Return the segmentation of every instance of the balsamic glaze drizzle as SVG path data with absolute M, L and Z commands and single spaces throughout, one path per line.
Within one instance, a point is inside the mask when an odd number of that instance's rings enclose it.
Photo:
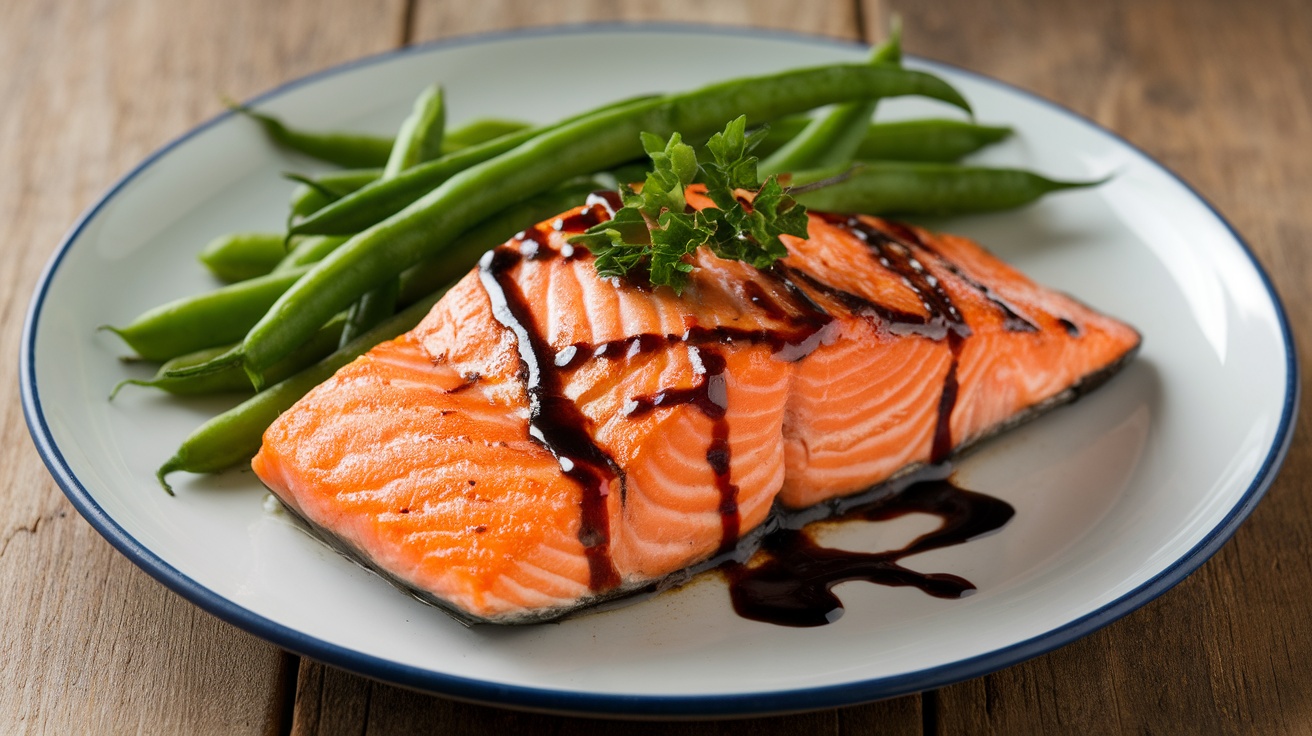
M 1039 332 L 1039 326 L 1014 310 L 1013 306 L 991 288 L 968 275 L 954 262 L 944 257 L 934 248 L 919 237 L 915 230 L 901 223 L 886 221 L 887 226 L 905 240 L 913 243 L 936 256 L 941 264 L 956 276 L 981 293 L 1002 312 L 1004 329 L 1014 332 Z
M 900 565 L 900 559 L 919 553 L 964 543 L 1001 528 L 1014 516 L 1014 508 L 1002 500 L 960 488 L 947 479 L 930 479 L 916 483 L 897 493 L 856 508 L 840 517 L 882 521 L 918 512 L 939 516 L 943 522 L 937 530 L 921 536 L 899 550 L 877 553 L 862 553 L 823 547 L 811 539 L 804 530 L 784 527 L 766 534 L 760 546 L 766 561 L 750 566 L 732 561 L 723 566 L 729 579 L 731 599 L 737 613 L 745 618 L 781 625 L 800 627 L 820 626 L 836 621 L 844 608 L 831 589 L 839 583 L 858 580 L 889 586 L 911 586 L 939 598 L 961 598 L 976 590 L 974 585 L 959 576 L 940 573 L 920 573 Z
M 555 219 L 552 223 L 553 229 L 558 232 L 581 232 L 612 217 L 613 213 L 603 202 L 587 206 L 573 214 Z
M 613 218 L 615 212 L 623 207 L 623 201 L 619 192 L 615 190 L 598 190 L 590 193 L 585 201 L 585 207 L 591 208 L 599 204 L 607 210 L 607 219 Z
M 713 349 L 699 349 L 693 345 L 690 349 L 693 358 L 701 363 L 703 378 L 698 385 L 688 388 L 664 390 L 649 396 L 640 396 L 630 401 L 626 409 L 626 416 L 643 416 L 658 407 L 691 404 L 712 421 L 712 437 L 705 454 L 707 460 L 715 476 L 720 498 L 721 542 L 716 554 L 721 554 L 734 548 L 740 538 L 740 520 L 738 504 L 738 487 L 730 480 L 731 454 L 729 439 L 729 426 L 726 418 L 727 404 L 726 361 L 721 353 Z
M 952 412 L 955 406 L 959 387 L 957 373 L 959 358 L 964 339 L 955 332 L 950 332 L 947 338 L 951 359 L 945 376 L 938 409 L 938 415 L 931 447 L 930 463 L 940 463 L 947 459 L 953 447 L 950 423 Z
M 1004 329 L 1013 332 L 1039 332 L 1039 327 L 1031 321 L 1018 313 L 1014 309 L 1008 302 L 991 288 L 979 282 L 967 274 L 956 264 L 945 259 L 939 259 L 949 271 L 981 293 L 996 307 L 1002 312 Z
M 962 315 L 938 278 L 934 276 L 916 256 L 910 245 L 854 217 L 846 222 L 846 227 L 863 242 L 881 265 L 900 275 L 904 283 L 922 300 L 922 305 L 930 315 L 930 321 L 940 323 L 961 337 L 968 337 L 971 333 Z
M 521 290 L 515 281 L 507 277 L 507 272 L 524 257 L 518 248 L 501 246 L 484 254 L 479 263 L 479 277 L 492 302 L 492 312 L 497 321 L 515 333 L 520 355 L 520 373 L 525 383 L 530 403 L 530 435 L 543 444 L 557 459 L 563 472 L 583 488 L 581 523 L 579 536 L 589 563 L 591 590 L 606 590 L 616 587 L 620 581 L 609 554 L 609 519 L 605 502 L 612 480 L 618 481 L 623 493 L 624 475 L 616 463 L 593 439 L 589 421 L 573 401 L 564 395 L 561 377 L 544 358 L 549 355 L 545 340 L 538 334 Z
M 929 322 L 942 327 L 951 355 L 938 408 L 938 415 L 930 457 L 931 464 L 946 460 L 952 449 L 951 418 L 958 392 L 957 368 L 960 352 L 965 339 L 972 334 L 961 313 L 938 278 L 933 275 L 916 256 L 910 242 L 932 255 L 914 230 L 899 223 L 892 223 L 888 233 L 875 228 L 855 216 L 845 221 L 846 227 L 865 243 L 880 264 L 900 275 L 906 285 L 916 293 L 930 317 Z
M 581 256 L 581 249 L 553 250 L 539 227 L 526 228 L 510 243 L 490 251 L 480 260 L 479 273 L 497 321 L 515 333 L 520 352 L 520 370 L 530 400 L 530 434 L 556 457 L 564 473 L 584 488 L 580 540 L 586 549 L 593 591 L 609 590 L 621 582 L 610 558 L 606 497 L 616 481 L 624 503 L 625 474 L 591 437 L 590 422 L 564 393 L 561 372 L 594 359 L 630 358 L 680 343 L 687 343 L 691 358 L 700 362 L 702 380 L 696 385 L 633 398 L 626 407 L 627 416 L 641 416 L 660 407 L 691 404 L 712 421 L 712 436 L 705 455 L 720 491 L 721 541 L 718 555 L 733 550 L 741 535 L 737 486 L 732 483 L 724 355 L 714 346 L 740 341 L 769 344 L 777 359 L 800 361 L 828 338 L 835 320 L 798 285 L 826 295 L 855 313 L 878 319 L 892 329 L 946 341 L 952 356 L 940 399 L 930 461 L 941 464 L 953 449 L 950 420 L 957 396 L 957 358 L 971 330 L 940 281 L 915 254 L 918 247 L 1003 310 L 1005 330 L 1036 331 L 1036 326 L 926 245 L 911 228 L 887 221 L 882 231 L 857 218 L 818 214 L 861 239 L 881 265 L 898 274 L 919 299 L 927 315 L 905 312 L 843 290 L 781 263 L 762 273 L 781 287 L 773 293 L 754 281 L 744 282 L 745 300 L 782 328 L 691 327 L 682 335 L 641 334 L 596 345 L 578 343 L 554 352 L 535 328 L 525 296 L 508 273 L 520 261 Z M 895 516 L 920 510 L 944 517 L 945 527 L 896 552 L 862 555 L 817 547 L 799 530 L 780 529 L 767 536 L 764 544 L 772 559 L 763 566 L 731 568 L 735 605 L 744 616 L 794 625 L 817 625 L 842 607 L 828 589 L 841 580 L 864 579 L 891 585 L 914 585 L 933 595 L 959 596 L 974 587 L 953 575 L 923 576 L 895 564 L 903 556 L 964 541 L 1001 526 L 1013 513 L 1004 502 L 950 486 L 946 481 L 926 481 L 890 501 L 859 513 Z M 555 231 L 580 232 L 611 217 L 623 204 L 618 192 L 601 191 L 590 194 L 583 209 L 550 223 Z M 784 588 L 792 591 L 789 603 L 780 597 Z M 795 619 L 787 610 L 806 610 Z
M 777 264 L 775 268 L 792 279 L 798 281 L 838 302 L 855 314 L 870 317 L 900 333 L 920 334 L 933 339 L 941 339 L 944 333 L 941 328 L 936 329 L 924 315 L 903 311 L 877 303 L 822 281 L 808 273 Z
M 536 259 L 546 257 L 552 252 L 548 244 L 547 236 L 538 227 L 534 226 L 521 231 L 515 235 L 514 240 L 518 245 L 518 249 L 522 255 L 530 259 Z

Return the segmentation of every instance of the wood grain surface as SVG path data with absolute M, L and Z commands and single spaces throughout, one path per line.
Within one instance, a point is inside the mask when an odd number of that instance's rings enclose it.
M 776 28 L 867 42 L 879 36 L 893 10 L 904 18 L 907 51 L 990 74 L 1055 100 L 1121 134 L 1183 176 L 1232 221 L 1267 267 L 1288 308 L 1302 356 L 1312 340 L 1312 176 L 1312 7 L 1298 0 L 1235 3 L 1218 0 L 914 2 L 748 0 L 540 1 L 330 0 L 171 2 L 164 0 L 0 0 L 0 289 L 3 413 L 0 450 L 0 658 L 0 732 L 103 733 L 642 733 L 732 734 L 1021 733 L 1312 733 L 1312 499 L 1307 492 L 1312 471 L 1304 411 L 1285 468 L 1255 513 L 1213 560 L 1158 600 L 1087 638 L 1004 671 L 920 695 L 839 710 L 741 721 L 630 724 L 520 713 L 417 694 L 295 657 L 206 615 L 156 583 L 111 548 L 78 516 L 50 478 L 27 435 L 17 395 L 16 359 L 23 315 L 40 271 L 76 215 L 144 155 L 220 110 L 219 94 L 242 98 L 331 64 L 411 43 L 495 30 L 587 21 L 675 21 Z

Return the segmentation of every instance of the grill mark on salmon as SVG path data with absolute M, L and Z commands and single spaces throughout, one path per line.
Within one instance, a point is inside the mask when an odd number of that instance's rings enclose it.
M 353 363 L 274 424 L 253 466 L 287 505 L 407 586 L 467 621 L 538 621 L 641 588 L 745 544 L 777 504 L 787 509 L 818 508 L 962 451 L 985 437 L 1100 381 L 1132 355 L 1140 340 L 1133 330 L 1029 281 L 969 241 L 867 217 L 812 216 L 809 240 L 785 239 L 791 255 L 765 272 L 700 251 L 685 295 L 596 278 L 587 252 L 570 248 L 564 238 L 612 214 L 615 203 L 600 195 L 492 250 L 415 331 Z M 362 448 L 362 439 L 315 433 L 313 416 L 341 402 L 331 396 L 344 391 L 374 392 L 380 414 L 388 401 L 457 402 L 467 436 L 519 427 L 520 442 L 505 442 L 513 474 L 448 448 L 445 459 L 479 471 L 478 487 L 529 481 L 533 494 L 490 492 L 500 515 L 473 513 L 445 475 L 376 467 L 362 499 L 405 493 L 405 508 L 452 507 L 436 526 L 396 539 L 369 528 L 362 505 L 333 508 L 357 494 L 340 475 L 337 488 L 306 470 L 312 465 L 361 464 L 339 452 L 344 444 Z M 395 420 L 397 437 L 435 431 L 422 416 L 401 412 Z M 414 367 L 426 362 L 443 370 L 444 390 L 425 389 Z M 446 560 L 444 570 L 403 562 L 414 553 Z M 527 532 L 524 524 L 554 524 L 553 533 Z M 489 404 L 475 411 L 464 398 L 472 395 Z M 690 206 L 709 205 L 690 189 Z M 425 514 L 392 514 L 411 522 Z

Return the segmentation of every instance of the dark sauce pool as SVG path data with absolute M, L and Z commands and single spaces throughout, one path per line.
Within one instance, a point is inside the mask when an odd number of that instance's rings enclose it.
M 922 470 L 919 479 L 899 491 L 877 493 L 876 497 L 845 508 L 830 520 L 884 521 L 919 512 L 939 517 L 942 523 L 936 530 L 920 536 L 900 549 L 876 553 L 856 552 L 820 546 L 797 519 L 787 520 L 765 533 L 753 558 L 747 563 L 731 561 L 720 566 L 728 579 L 734 610 L 744 618 L 785 626 L 812 627 L 834 622 L 843 614 L 843 604 L 831 589 L 841 582 L 860 581 L 889 586 L 911 586 L 938 598 L 957 599 L 975 592 L 975 586 L 964 578 L 946 573 L 920 573 L 899 564 L 907 556 L 961 544 L 998 530 L 1014 516 L 1014 508 L 1003 500 L 958 487 L 949 477 L 933 477 L 950 469 L 944 464 Z

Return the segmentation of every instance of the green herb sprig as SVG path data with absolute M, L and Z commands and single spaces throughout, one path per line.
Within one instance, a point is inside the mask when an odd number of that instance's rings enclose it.
M 720 258 L 744 261 L 758 268 L 766 268 L 789 253 L 779 236 L 787 234 L 805 239 L 807 232 L 806 210 L 789 196 L 773 174 L 763 182 L 757 179 L 757 158 L 750 153 L 767 135 L 764 127 L 747 134 L 745 117 L 740 116 L 711 138 L 700 153 L 676 132 L 666 142 L 647 132 L 640 138 L 653 166 L 639 193 L 621 184 L 622 208 L 610 219 L 569 240 L 592 251 L 598 276 L 628 278 L 645 270 L 652 286 L 667 286 L 680 294 L 694 266 L 685 258 L 705 244 Z M 701 182 L 716 207 L 688 213 L 684 192 L 687 186 Z M 755 193 L 748 204 L 735 193 L 738 189 Z

